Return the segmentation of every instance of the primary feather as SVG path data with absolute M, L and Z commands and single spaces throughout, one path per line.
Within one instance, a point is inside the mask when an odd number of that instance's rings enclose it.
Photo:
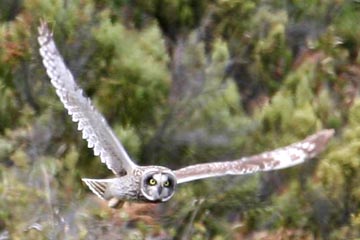
M 76 83 L 71 73 L 67 67 L 58 51 L 53 39 L 53 35 L 44 21 L 38 29 L 39 34 L 38 41 L 40 45 L 40 51 L 46 71 L 51 80 L 51 84 L 55 87 L 56 93 L 67 110 L 73 121 L 78 123 L 78 130 L 82 131 L 82 136 L 88 143 L 88 147 L 93 148 L 95 156 L 100 156 L 102 162 L 117 175 L 121 175 L 134 169 L 136 165 L 130 158 L 120 142 L 108 125 L 106 121 L 98 111 L 92 106 L 90 99 L 85 97 L 82 91 Z
M 178 184 L 201 179 L 227 175 L 238 175 L 249 174 L 262 171 L 268 171 L 286 168 L 303 163 L 306 160 L 314 157 L 322 151 L 323 151 L 328 142 L 334 133 L 334 130 L 329 129 L 327 130 L 323 130 L 306 138 L 299 142 L 280 148 L 257 155 L 242 158 L 238 160 L 231 161 L 217 162 L 198 164 L 182 168 L 178 170 L 174 171 L 178 181 Z

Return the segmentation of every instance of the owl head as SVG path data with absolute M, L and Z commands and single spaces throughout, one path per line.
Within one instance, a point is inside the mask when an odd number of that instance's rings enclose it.
M 152 169 L 149 169 L 144 172 L 141 179 L 141 192 L 145 197 L 148 200 L 152 202 L 166 202 L 174 195 L 177 182 L 175 174 L 169 169 L 165 168 L 156 168 Z

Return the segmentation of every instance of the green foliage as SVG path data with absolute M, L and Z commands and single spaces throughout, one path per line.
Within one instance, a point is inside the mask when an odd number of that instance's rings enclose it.
M 220 1 L 216 2 L 217 6 L 216 11 L 218 18 L 224 18 L 219 23 L 219 31 L 221 31 L 221 34 L 225 36 L 225 38 L 232 37 L 238 38 L 249 29 L 252 27 L 250 22 L 244 21 L 244 19 L 249 19 L 254 13 L 256 11 L 257 1 L 233 1 Z
M 155 17 L 164 31 L 170 38 L 174 38 L 173 32 L 188 32 L 196 27 L 198 27 L 205 13 L 207 6 L 211 1 L 205 0 L 194 1 L 188 0 L 181 0 L 177 1 L 167 0 L 151 0 L 149 1 L 139 1 L 136 3 L 137 7 Z
M 357 41 L 359 38 L 360 31 L 357 27 L 356 19 L 359 17 L 360 12 L 360 6 L 354 2 L 353 3 L 344 5 L 342 10 L 338 16 L 337 16 L 335 21 L 336 31 L 340 37 L 344 40 L 346 45 L 351 43 L 356 45 Z
M 0 236 L 8 234 L 11 239 L 118 239 L 170 237 L 188 239 L 202 239 L 255 238 L 262 232 L 270 239 L 290 239 L 290 235 L 279 235 L 279 232 L 295 231 L 297 238 L 354 239 L 359 237 L 360 175 L 360 138 L 359 63 L 358 59 L 359 33 L 358 26 L 359 6 L 355 2 L 339 1 L 249 1 L 227 0 L 216 1 L 160 0 L 145 1 L 89 0 L 29 0 L 16 2 L 20 8 L 11 8 L 7 14 L 1 8 L 0 30 Z M 266 175 L 220 178 L 180 186 L 174 199 L 157 207 L 146 205 L 145 210 L 135 203 L 120 210 L 110 210 L 88 192 L 81 182 L 81 177 L 107 177 L 110 173 L 89 150 L 61 105 L 49 83 L 37 52 L 36 29 L 41 19 L 49 21 L 60 52 L 80 85 L 109 122 L 131 155 L 141 163 L 163 164 L 174 168 L 205 161 L 234 159 L 285 145 L 298 140 L 322 128 L 336 128 L 337 136 L 326 152 L 307 165 Z M 196 92 L 176 101 L 169 100 L 174 80 L 174 72 L 179 69 L 184 84 L 204 78 Z M 248 86 L 266 89 L 262 93 L 266 101 L 252 107 L 252 115 L 244 111 L 241 103 Z M 229 74 L 231 63 L 242 73 L 237 76 Z M 174 69 L 175 56 L 183 59 L 177 63 L 180 68 Z M 299 29 L 302 34 L 293 36 L 288 33 Z M 182 55 L 174 55 L 174 49 L 182 49 Z M 188 87 L 185 92 L 191 92 L 193 87 Z M 230 76 L 225 82 L 224 75 Z
M 360 118 L 360 104 L 357 100 L 350 110 L 349 117 L 349 125 L 344 130 L 343 137 L 343 141 L 334 146 L 332 151 L 327 155 L 325 160 L 320 164 L 318 174 L 319 178 L 322 179 L 322 186 L 328 197 L 338 209 L 342 209 L 344 211 L 354 211 L 354 217 L 357 213 L 356 210 L 360 203 L 359 192 L 357 187 L 357 183 L 360 178 L 359 172 L 360 162 L 358 157 L 360 148 L 359 135 L 360 133 L 358 125 Z M 356 231 L 356 227 L 349 226 L 349 231 L 353 232 Z
M 153 44 L 161 41 L 158 30 L 154 27 L 146 29 L 139 33 L 131 32 L 123 27 L 120 23 L 112 23 L 103 16 L 104 21 L 93 33 L 96 40 L 101 58 L 97 60 L 96 66 L 99 73 L 105 73 L 101 78 L 103 88 L 97 88 L 97 97 L 94 101 L 101 102 L 100 110 L 112 119 L 115 116 L 121 119 L 123 125 L 131 124 L 140 125 L 154 124 L 159 119 L 155 119 L 159 113 L 159 109 L 163 108 L 166 100 L 167 88 L 169 77 L 165 69 L 167 59 L 162 44 Z M 119 102 L 123 103 L 120 105 L 116 104 Z M 112 96 L 110 99 L 106 96 Z

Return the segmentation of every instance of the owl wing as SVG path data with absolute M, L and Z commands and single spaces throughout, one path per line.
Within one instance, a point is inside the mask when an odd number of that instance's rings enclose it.
M 268 171 L 286 168 L 303 163 L 306 160 L 314 157 L 324 150 L 327 144 L 334 133 L 334 129 L 326 129 L 318 132 L 310 136 L 299 142 L 294 143 L 285 147 L 280 148 L 257 155 L 242 158 L 238 160 L 230 161 L 206 163 L 193 165 L 174 171 L 177 178 L 177 183 L 183 183 L 200 179 L 228 175 L 243 175 L 263 171 Z
M 137 166 L 130 158 L 122 145 L 108 125 L 106 121 L 100 113 L 95 109 L 90 100 L 83 95 L 83 92 L 76 83 L 71 73 L 67 67 L 58 51 L 53 39 L 53 35 L 45 22 L 42 22 L 38 29 L 39 34 L 38 39 L 40 46 L 40 54 L 43 59 L 43 63 L 46 69 L 47 73 L 51 80 L 51 84 L 55 87 L 56 93 L 67 110 L 73 121 L 78 123 L 78 130 L 82 131 L 82 137 L 87 140 L 88 148 L 93 148 L 95 156 L 100 156 L 102 162 L 117 175 L 123 175 L 125 171 L 130 171 Z

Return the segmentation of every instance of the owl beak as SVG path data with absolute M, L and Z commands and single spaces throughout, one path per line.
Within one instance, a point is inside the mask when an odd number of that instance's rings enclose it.
M 161 194 L 163 190 L 163 188 L 162 187 L 158 187 L 157 191 L 159 196 L 161 196 Z

